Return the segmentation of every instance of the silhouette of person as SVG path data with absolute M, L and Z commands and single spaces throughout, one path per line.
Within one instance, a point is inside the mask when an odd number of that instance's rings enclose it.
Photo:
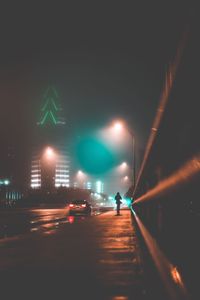
M 120 206 L 122 202 L 121 201 L 122 198 L 119 192 L 118 191 L 115 197 L 117 208 L 117 215 L 120 215 Z

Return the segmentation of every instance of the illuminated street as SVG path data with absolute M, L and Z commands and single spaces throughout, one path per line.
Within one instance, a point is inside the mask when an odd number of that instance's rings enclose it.
M 142 277 L 138 247 L 134 231 L 132 227 L 130 214 L 130 210 L 122 210 L 121 216 L 115 216 L 115 211 L 111 211 L 96 216 L 86 217 L 81 217 L 67 216 L 66 210 L 49 210 L 42 209 L 29 211 L 25 214 L 21 212 L 32 225 L 27 227 L 23 234 L 13 236 L 13 238 L 2 238 L 0 242 L 0 251 L 1 261 L 0 266 L 2 279 L 8 289 L 10 285 L 19 289 L 20 294 L 26 293 L 26 288 L 30 288 L 35 296 L 40 291 L 48 295 L 55 293 L 60 297 L 63 292 L 70 296 L 70 299 L 77 299 L 81 290 L 81 297 L 89 297 L 89 299 L 119 299 L 114 296 L 121 296 L 128 300 L 131 294 L 135 299 L 142 299 L 145 291 L 142 285 Z M 21 280 L 26 282 L 21 289 L 19 284 Z M 18 222 L 19 218 L 12 218 Z M 20 277 L 15 276 L 20 273 Z
M 49 230 L 47 229 L 53 227 L 63 222 L 67 222 L 66 218 L 67 208 L 65 209 L 21 209 L 10 211 L 0 211 L 0 238 L 6 238 L 13 237 L 19 235 L 28 234 L 29 232 L 33 232 L 38 230 L 42 231 Z
M 4 1 L 1 6 L 0 89 L 0 300 L 26 299 L 45 300 L 200 300 L 199 272 L 200 268 L 200 115 L 199 102 L 200 38 L 200 21 L 197 4 L 193 1 L 160 1 L 155 4 L 151 1 L 71 1 L 40 3 L 34 1 L 14 2 Z

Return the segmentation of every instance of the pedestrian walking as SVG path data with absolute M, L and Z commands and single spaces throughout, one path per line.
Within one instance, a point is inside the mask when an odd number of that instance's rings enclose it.
M 115 197 L 117 208 L 117 215 L 120 215 L 120 205 L 122 204 L 122 200 L 121 202 L 122 198 L 119 192 L 118 191 Z

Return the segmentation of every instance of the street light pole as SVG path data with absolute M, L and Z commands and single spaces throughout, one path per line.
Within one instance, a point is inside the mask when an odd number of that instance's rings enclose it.
M 132 174 L 132 181 L 133 189 L 135 188 L 136 178 L 136 144 L 135 137 L 132 131 L 128 128 L 128 130 L 131 136 L 132 142 L 132 155 L 133 163 L 132 167 L 133 165 Z
M 124 122 L 118 121 L 120 122 L 115 122 L 114 127 L 116 131 L 120 131 L 123 127 L 126 128 L 129 133 L 131 137 L 132 149 L 132 160 L 133 158 L 132 167 L 132 184 L 133 190 L 134 190 L 136 182 L 136 140 L 133 132 L 126 124 L 124 127 Z
M 136 182 L 136 140 L 134 135 L 134 150 L 133 148 L 134 152 L 134 159 L 133 157 L 134 161 L 133 165 L 134 163 L 134 165 L 133 169 L 134 167 L 134 188 L 135 190 Z

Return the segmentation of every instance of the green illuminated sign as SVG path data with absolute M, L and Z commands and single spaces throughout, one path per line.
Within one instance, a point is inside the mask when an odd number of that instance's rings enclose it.
M 58 96 L 56 89 L 53 87 L 49 87 L 44 95 L 44 104 L 42 108 L 41 109 L 41 115 L 39 123 L 39 125 L 43 125 L 43 126 L 47 124 L 56 125 L 58 124 L 58 113 L 60 109 L 56 103 Z

